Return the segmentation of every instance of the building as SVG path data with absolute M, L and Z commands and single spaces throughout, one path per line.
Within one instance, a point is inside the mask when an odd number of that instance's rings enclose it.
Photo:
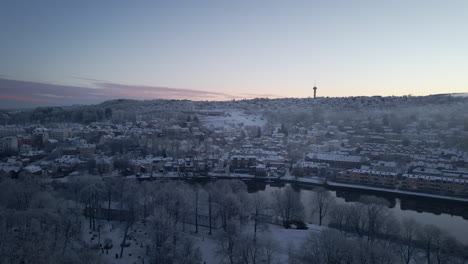
M 0 141 L 0 153 L 14 153 L 18 152 L 19 148 L 18 139 L 16 136 L 9 136 L 7 137 L 3 137 Z
M 39 127 L 34 129 L 31 140 L 32 140 L 32 145 L 37 146 L 43 146 L 43 145 L 49 138 L 49 133 L 48 129 Z
M 50 139 L 54 139 L 59 141 L 63 141 L 70 137 L 70 131 L 67 129 L 53 129 L 49 131 L 49 137 Z
M 0 126 L 0 137 L 12 136 L 22 134 L 26 133 L 24 132 L 26 131 L 22 128 L 15 126 Z
M 292 170 L 292 174 L 298 176 L 312 176 L 323 175 L 329 167 L 329 164 L 325 163 L 318 163 L 305 161 L 301 161 L 296 164 L 293 165 Z
M 336 176 L 336 181 L 345 183 L 366 185 L 383 187 L 388 188 L 395 188 L 398 182 L 398 174 L 396 173 L 380 171 L 373 170 L 355 169 L 343 171 Z
M 305 156 L 305 160 L 314 162 L 319 163 L 325 163 L 329 164 L 333 168 L 344 168 L 348 169 L 355 168 L 360 168 L 368 159 L 364 157 L 358 156 L 347 155 L 327 153 L 311 153 Z
M 183 128 L 177 125 L 173 125 L 162 129 L 162 132 L 163 136 L 174 137 L 176 137 L 184 135 L 190 132 L 188 128 Z
M 256 169 L 257 162 L 257 158 L 255 156 L 249 155 L 235 155 L 231 157 L 230 162 L 230 171 L 236 173 L 241 173 L 254 174 Z
M 153 161 L 149 158 L 145 158 L 143 159 L 137 159 L 131 160 L 130 165 L 130 169 L 133 174 L 142 173 L 151 173 L 153 170 Z
M 464 196 L 468 197 L 468 178 L 464 177 L 453 177 L 435 176 L 415 174 L 403 174 L 401 178 L 401 188 L 407 190 L 441 194 L 454 195 Z
M 95 144 L 84 144 L 79 147 L 79 153 L 82 155 L 91 154 L 95 154 L 96 150 L 96 148 Z

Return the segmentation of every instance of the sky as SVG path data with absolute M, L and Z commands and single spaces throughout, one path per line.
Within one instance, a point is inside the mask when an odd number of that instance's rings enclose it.
M 313 95 L 313 86 L 318 85 L 317 95 L 326 97 L 390 95 L 419 95 L 468 92 L 468 0 L 400 0 L 384 1 L 376 0 L 282 1 L 270 0 L 156 1 L 82 0 L 78 1 L 48 0 L 1 0 L 0 12 L 0 107 L 84 104 L 119 98 L 144 99 L 165 98 L 199 100 L 225 100 L 260 97 L 308 97 Z

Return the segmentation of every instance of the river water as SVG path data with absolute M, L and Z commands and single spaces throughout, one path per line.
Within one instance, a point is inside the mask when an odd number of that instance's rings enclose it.
M 464 244 L 468 244 L 468 203 L 445 201 L 427 198 L 409 197 L 401 197 L 379 193 L 348 189 L 331 189 L 327 191 L 335 198 L 336 203 L 351 203 L 355 202 L 363 195 L 372 195 L 386 199 L 390 205 L 389 209 L 398 220 L 408 218 L 412 218 L 422 225 L 427 224 L 431 224 L 437 227 L 451 235 Z M 301 198 L 306 210 L 306 214 L 311 210 L 309 205 L 312 198 L 313 189 L 293 185 L 294 188 L 300 192 Z M 249 192 L 263 192 L 270 193 L 277 189 L 284 188 L 280 186 L 272 186 L 264 184 L 252 184 L 248 183 Z M 309 222 L 316 223 L 315 219 L 309 217 L 305 219 Z

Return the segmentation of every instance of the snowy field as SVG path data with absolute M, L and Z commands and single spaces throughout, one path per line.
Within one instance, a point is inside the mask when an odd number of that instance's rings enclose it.
M 269 224 L 264 224 L 258 234 L 260 236 L 264 235 L 269 236 L 279 245 L 278 251 L 276 253 L 274 259 L 277 264 L 288 262 L 288 253 L 290 248 L 299 248 L 302 243 L 307 236 L 312 233 L 318 233 L 326 228 L 316 225 L 308 224 L 308 230 L 304 230 L 286 229 L 280 226 Z M 222 263 L 222 259 L 217 253 L 218 250 L 215 238 L 219 232 L 223 232 L 222 229 L 217 230 L 210 236 L 207 228 L 201 227 L 199 234 L 191 234 L 196 240 L 201 252 L 204 263 L 209 264 L 217 264 Z M 253 230 L 253 226 L 246 226 L 244 231 L 249 232 L 249 228 Z
M 233 127 L 237 127 L 241 125 L 248 126 L 258 126 L 262 127 L 268 122 L 260 115 L 252 115 L 246 114 L 243 110 L 231 109 L 226 109 L 223 116 L 200 116 L 199 118 L 205 127 L 224 128 L 229 126 Z
M 123 234 L 123 230 L 120 228 L 121 224 L 117 221 L 112 221 L 108 222 L 105 220 L 100 220 L 101 229 L 100 242 L 103 246 L 106 239 L 111 239 L 112 241 L 113 247 L 107 251 L 104 249 L 97 249 L 105 262 L 111 264 L 132 264 L 149 263 L 149 259 L 146 258 L 145 249 L 145 245 L 149 240 L 149 234 L 146 230 L 146 227 L 139 223 L 135 225 L 130 236 L 131 238 L 126 241 L 130 243 L 129 247 L 124 248 L 123 257 L 121 258 L 116 258 L 116 255 L 120 255 L 120 243 L 122 242 Z M 97 231 L 91 231 L 89 228 L 89 220 L 85 218 L 82 222 L 83 233 L 83 237 L 88 246 L 98 245 L 99 235 Z
M 120 244 L 122 240 L 123 232 L 121 223 L 117 221 L 112 221 L 100 220 L 101 229 L 100 242 L 103 246 L 106 239 L 111 239 L 113 246 L 108 252 L 104 248 L 96 249 L 104 260 L 110 264 L 137 264 L 150 263 L 149 259 L 146 255 L 146 244 L 150 243 L 148 227 L 140 223 L 137 224 L 132 228 L 129 241 L 131 246 L 124 248 L 124 253 L 122 258 L 116 258 L 120 253 Z M 259 236 L 265 235 L 270 237 L 276 242 L 279 247 L 275 255 L 275 263 L 287 263 L 288 257 L 289 248 L 298 248 L 307 236 L 311 233 L 317 233 L 327 228 L 311 224 L 308 224 L 308 230 L 303 230 L 285 229 L 280 226 L 269 224 L 262 224 L 258 232 Z M 218 264 L 222 262 L 221 256 L 217 254 L 218 250 L 216 236 L 222 232 L 222 229 L 213 230 L 213 234 L 209 236 L 209 231 L 207 227 L 199 227 L 199 234 L 194 233 L 194 225 L 186 225 L 186 234 L 194 240 L 202 255 L 202 263 L 207 264 Z M 91 231 L 89 228 L 89 219 L 82 218 L 82 234 L 87 246 L 91 247 L 98 244 L 99 236 L 98 231 Z M 252 222 L 244 227 L 244 232 L 252 232 L 253 229 Z

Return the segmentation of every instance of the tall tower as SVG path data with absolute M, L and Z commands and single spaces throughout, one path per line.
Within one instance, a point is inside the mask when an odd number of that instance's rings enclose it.
M 314 84 L 313 91 L 314 89 L 314 98 L 316 98 L 316 94 L 317 88 Z

